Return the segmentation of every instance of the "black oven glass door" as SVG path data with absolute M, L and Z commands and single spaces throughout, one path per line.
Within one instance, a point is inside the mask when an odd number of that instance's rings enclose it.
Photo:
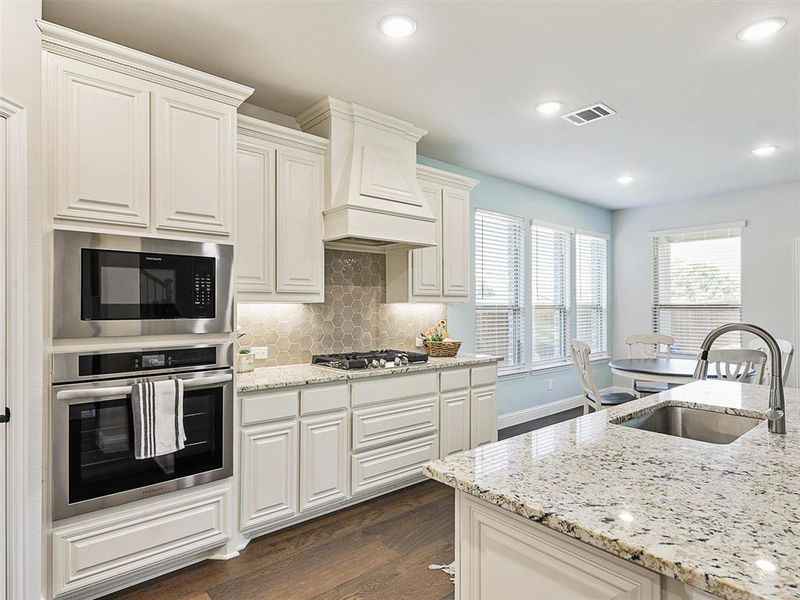
M 85 321 L 108 320 L 182 319 L 215 318 L 215 257 L 102 250 L 83 248 L 81 252 L 81 318 Z
M 187 438 L 183 449 L 175 453 L 149 459 L 137 460 L 134 456 L 133 422 L 130 396 L 120 399 L 75 404 L 69 405 L 69 500 L 70 504 L 222 468 L 223 464 L 223 387 L 184 391 L 184 425 Z

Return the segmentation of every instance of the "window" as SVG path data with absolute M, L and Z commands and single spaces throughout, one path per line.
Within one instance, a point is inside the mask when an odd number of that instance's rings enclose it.
M 507 373 L 521 370 L 525 364 L 523 332 L 524 308 L 523 273 L 524 251 L 524 219 L 481 210 L 477 210 L 475 215 L 476 333 L 476 348 L 478 352 L 501 356 L 505 359 L 499 365 L 499 373 Z
M 570 250 L 571 234 L 567 231 L 534 223 L 531 227 L 531 268 L 533 356 L 532 361 L 533 368 L 568 361 L 568 342 L 570 335 L 570 317 L 569 313 L 570 299 Z
M 604 356 L 608 354 L 607 315 L 608 311 L 607 300 L 607 237 L 598 234 L 578 233 L 575 237 L 576 268 L 575 276 L 576 298 L 576 338 L 589 344 L 593 356 Z
M 662 232 L 654 234 L 653 245 L 653 323 L 654 331 L 671 335 L 675 338 L 674 352 L 686 354 L 696 354 L 706 334 L 714 328 L 725 323 L 741 321 L 741 225 L 735 225 L 700 231 L 674 232 Z M 720 348 L 741 347 L 741 334 L 735 332 L 720 338 L 714 347 Z

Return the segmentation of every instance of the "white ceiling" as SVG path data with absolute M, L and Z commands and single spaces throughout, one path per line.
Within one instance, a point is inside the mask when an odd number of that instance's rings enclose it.
M 139 1 L 45 0 L 43 18 L 257 88 L 251 103 L 294 116 L 325 94 L 354 101 L 405 119 L 430 131 L 418 146 L 421 154 L 610 208 L 622 208 L 800 179 L 800 0 L 760 1 L 667 1 L 393 2 Z M 582 127 L 534 113 L 534 104 L 545 99 L 561 99 L 569 111 L 601 100 L 620 114 Z M 735 38 L 738 30 L 754 20 L 783 15 L 789 23 L 777 36 L 765 42 L 746 44 Z M 380 17 L 397 12 L 413 16 L 419 24 L 417 33 L 404 41 L 385 38 L 376 29 Z M 780 151 L 766 160 L 752 156 L 749 150 L 761 143 L 777 143 Z M 623 172 L 636 176 L 636 183 L 623 188 L 614 179 Z

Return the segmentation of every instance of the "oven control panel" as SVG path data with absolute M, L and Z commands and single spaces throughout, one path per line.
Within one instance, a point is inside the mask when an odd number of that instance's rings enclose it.
M 122 374 L 164 369 L 177 369 L 202 366 L 214 366 L 217 362 L 217 349 L 213 346 L 203 347 L 169 349 L 154 351 L 119 352 L 104 353 L 82 354 L 78 356 L 78 373 L 80 377 L 91 376 Z

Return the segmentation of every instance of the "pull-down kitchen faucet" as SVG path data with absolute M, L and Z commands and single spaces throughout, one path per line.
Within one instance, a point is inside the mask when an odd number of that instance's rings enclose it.
M 769 410 L 767 414 L 769 432 L 773 433 L 786 434 L 784 384 L 782 376 L 781 351 L 774 337 L 762 328 L 751 324 L 741 323 L 729 323 L 716 328 L 708 334 L 702 343 L 697 365 L 694 374 L 694 379 L 706 379 L 708 370 L 708 353 L 716 339 L 725 334 L 735 331 L 741 331 L 751 333 L 762 339 L 766 344 L 770 354 L 771 375 L 770 380 Z

